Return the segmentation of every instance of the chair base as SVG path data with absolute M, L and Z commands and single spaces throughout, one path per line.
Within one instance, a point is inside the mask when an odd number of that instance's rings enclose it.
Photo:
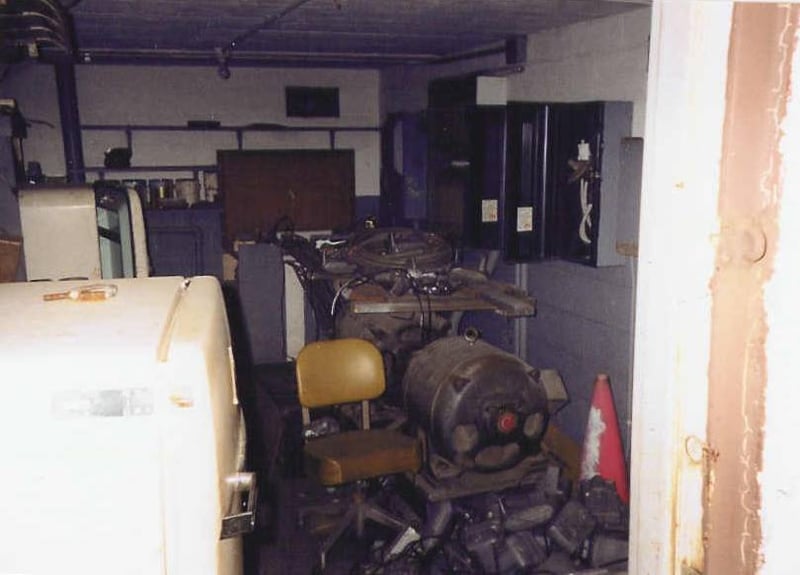
M 311 513 L 329 514 L 346 509 L 345 513 L 326 534 L 319 545 L 319 565 L 323 571 L 326 567 L 329 552 L 350 527 L 354 528 L 356 534 L 359 539 L 363 539 L 366 522 L 370 521 L 391 529 L 398 533 L 398 540 L 401 545 L 407 545 L 406 541 L 414 541 L 413 537 L 409 540 L 408 532 L 416 533 L 415 528 L 419 528 L 419 518 L 408 508 L 401 509 L 403 516 L 391 513 L 379 505 L 372 499 L 365 496 L 363 490 L 359 489 L 350 496 L 321 505 L 310 505 L 300 510 L 300 520 L 302 524 Z M 396 547 L 397 543 L 391 546 Z

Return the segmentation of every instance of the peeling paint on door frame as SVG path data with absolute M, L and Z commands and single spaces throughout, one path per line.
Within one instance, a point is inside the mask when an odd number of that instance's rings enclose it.
M 707 507 L 704 521 L 706 537 L 706 568 L 709 573 L 756 573 L 762 564 L 761 494 L 759 476 L 762 466 L 763 432 L 765 420 L 764 401 L 768 372 L 766 345 L 770 326 L 764 302 L 765 287 L 771 279 L 779 232 L 778 221 L 781 204 L 781 127 L 790 93 L 790 72 L 800 14 L 799 6 L 771 4 L 738 4 L 734 7 L 728 70 L 728 84 L 719 205 L 721 232 L 717 248 L 716 269 L 711 285 L 713 297 L 709 391 L 708 440 L 719 453 L 711 474 L 714 484 L 706 487 Z

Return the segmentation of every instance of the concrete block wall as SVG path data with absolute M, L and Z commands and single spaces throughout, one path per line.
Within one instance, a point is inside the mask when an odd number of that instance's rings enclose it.
M 486 56 L 479 59 L 461 61 L 439 65 L 425 65 L 396 67 L 383 70 L 381 74 L 381 110 L 384 117 L 389 114 L 403 112 L 414 112 L 423 110 L 427 107 L 428 85 L 430 81 L 437 78 L 450 77 L 469 74 L 479 70 L 485 70 L 497 69 L 505 66 L 505 58 L 503 54 Z
M 80 117 L 83 124 L 130 124 L 185 125 L 188 120 L 215 120 L 224 125 L 245 125 L 253 123 L 271 123 L 292 126 L 352 126 L 377 128 L 380 124 L 379 72 L 371 70 L 233 68 L 230 80 L 220 80 L 214 67 L 134 66 L 103 66 L 83 65 L 76 68 Z M 34 124 L 25 143 L 26 160 L 40 162 L 46 175 L 56 176 L 65 174 L 54 73 L 51 66 L 26 62 L 16 68 L 0 87 L 0 97 L 16 97 L 26 117 L 45 121 L 53 125 Z M 237 144 L 234 132 L 133 132 L 133 165 L 215 165 L 217 149 L 235 149 Z M 356 196 L 378 196 L 380 184 L 380 137 L 378 131 L 336 134 L 335 148 L 356 150 Z M 288 118 L 285 113 L 284 88 L 291 85 L 339 87 L 340 93 L 340 117 L 335 119 L 315 118 Z M 250 132 L 243 135 L 243 147 L 251 149 L 298 148 L 329 149 L 329 132 L 288 132 Z M 106 148 L 127 146 L 124 132 L 101 132 L 84 130 L 83 134 L 85 163 L 101 167 Z M 191 173 L 111 173 L 108 178 L 191 177 Z
M 609 101 L 632 101 L 634 106 L 632 135 L 641 137 L 644 132 L 644 124 L 650 25 L 650 8 L 644 8 L 615 16 L 583 22 L 535 34 L 528 37 L 525 72 L 508 77 L 508 99 L 514 101 L 549 101 L 562 102 L 600 100 Z
M 630 427 L 630 398 L 633 364 L 633 318 L 635 283 L 635 262 L 632 258 L 627 265 L 607 268 L 592 268 L 561 261 L 542 262 L 528 265 L 528 290 L 537 298 L 537 316 L 526 321 L 526 356 L 528 362 L 537 367 L 558 368 L 570 394 L 570 403 L 558 414 L 557 423 L 577 441 L 582 438 L 588 414 L 595 375 L 602 372 L 610 376 L 617 412 L 626 445 Z

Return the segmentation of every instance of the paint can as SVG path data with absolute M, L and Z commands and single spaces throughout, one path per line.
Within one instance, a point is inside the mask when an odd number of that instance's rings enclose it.
M 185 201 L 187 206 L 190 206 L 200 201 L 200 189 L 199 182 L 194 179 L 178 179 L 175 183 L 175 195 L 176 199 L 180 199 Z

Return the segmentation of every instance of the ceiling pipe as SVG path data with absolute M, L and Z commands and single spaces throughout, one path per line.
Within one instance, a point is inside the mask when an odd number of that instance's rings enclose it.
M 64 22 L 59 20 L 55 17 L 39 12 L 25 11 L 17 13 L 0 14 L 0 20 L 12 20 L 16 21 L 23 20 L 42 20 L 50 26 L 48 28 L 55 32 L 59 32 L 59 35 L 66 37 L 64 26 Z
M 417 64 L 431 62 L 437 58 L 435 54 L 412 53 L 398 53 L 390 54 L 380 53 L 326 52 L 237 52 L 235 60 L 226 62 L 230 66 L 276 67 L 283 66 L 301 66 L 305 67 L 320 66 L 361 66 L 370 67 L 386 65 Z M 173 50 L 107 49 L 87 50 L 79 51 L 78 62 L 86 64 L 119 64 L 178 65 L 218 65 L 219 61 L 216 53 L 205 51 Z
M 523 35 L 508 37 L 502 45 L 491 46 L 484 48 L 445 56 L 437 58 L 427 63 L 431 65 L 439 65 L 453 63 L 468 60 L 472 60 L 493 55 L 504 54 L 506 67 L 510 69 L 516 69 L 522 66 L 526 62 L 527 56 L 527 36 Z
M 68 54 L 72 54 L 72 41 L 70 31 L 70 24 L 68 15 L 57 2 L 50 0 L 28 0 L 11 4 L 0 1 L 0 44 L 7 46 L 23 46 L 27 47 L 29 55 L 35 57 L 39 55 L 39 46 L 46 48 L 53 48 Z
M 64 152 L 66 179 L 68 183 L 85 183 L 85 178 L 82 139 L 78 104 L 70 18 L 60 3 L 54 0 L 28 0 L 16 3 L 12 6 L 4 1 L 0 0 L 0 8 L 6 8 L 0 15 L 0 32 L 2 36 L 2 44 L 8 46 L 27 46 L 28 56 L 40 56 L 40 46 L 48 49 L 41 55 L 54 65 Z
M 25 28 L 6 28 L 0 27 L 0 31 L 4 37 L 4 41 L 6 45 L 15 45 L 26 46 L 30 55 L 35 57 L 38 53 L 38 46 L 46 47 L 51 46 L 65 53 L 69 53 L 70 47 L 64 40 L 53 34 L 51 30 L 41 27 L 32 26 Z
M 224 47 L 220 47 L 215 50 L 218 63 L 218 74 L 223 79 L 228 79 L 230 76 L 229 61 L 233 50 L 237 48 L 239 44 L 261 31 L 273 26 L 279 21 L 311 0 L 295 0 L 294 2 L 278 12 L 265 18 L 261 23 L 250 28 L 234 38 Z
M 434 59 L 425 63 L 431 65 L 440 65 L 475 59 L 498 54 L 505 54 L 506 50 L 505 44 L 501 46 L 492 47 L 444 56 Z

